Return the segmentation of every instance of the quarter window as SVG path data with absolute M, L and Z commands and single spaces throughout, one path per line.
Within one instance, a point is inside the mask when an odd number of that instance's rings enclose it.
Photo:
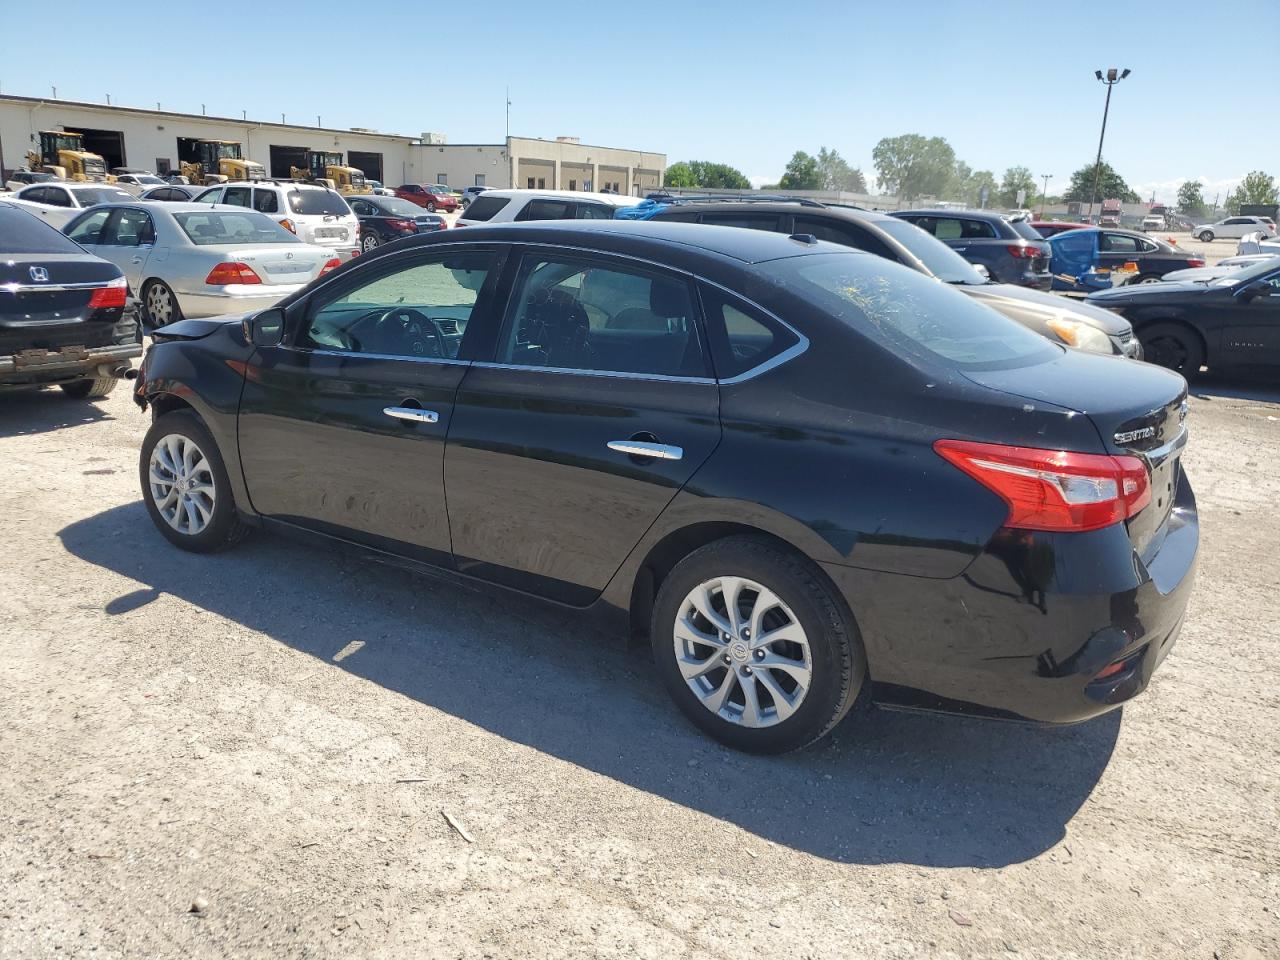
M 708 331 L 712 345 L 717 376 L 722 380 L 736 377 L 764 363 L 788 349 L 799 341 L 793 332 L 765 316 L 749 305 L 716 288 L 704 285 L 701 290 L 702 303 L 706 312 Z
M 493 254 L 485 252 L 465 252 L 405 267 L 356 287 L 319 306 L 311 314 L 296 343 L 299 347 L 420 359 L 455 359 L 480 292 L 492 267 Z
M 708 374 L 689 288 L 686 281 L 591 261 L 529 257 L 522 264 L 511 313 L 499 349 L 499 362 L 526 366 L 672 377 L 700 377 Z

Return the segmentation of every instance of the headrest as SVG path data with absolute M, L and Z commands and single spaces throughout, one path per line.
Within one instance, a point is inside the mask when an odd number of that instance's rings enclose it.
M 650 294 L 650 310 L 656 315 L 665 319 L 687 317 L 690 312 L 687 290 L 683 285 L 676 282 L 664 280 L 655 280 L 651 283 Z

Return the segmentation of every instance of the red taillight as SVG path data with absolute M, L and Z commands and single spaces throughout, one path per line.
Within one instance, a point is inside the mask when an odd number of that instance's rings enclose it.
M 1204 267 L 1206 264 L 1206 260 L 1202 258 L 1188 258 L 1187 262 L 1189 267 Z
M 104 286 L 93 289 L 88 305 L 90 309 L 109 309 L 122 308 L 126 306 L 128 291 L 127 280 L 122 277 L 113 280 Z
M 223 262 L 214 267 L 206 278 L 205 283 L 209 285 L 260 284 L 262 280 L 249 265 L 239 262 Z
M 1042 255 L 1042 251 L 1035 247 L 1024 245 L 1010 245 L 1006 248 L 1012 256 L 1019 259 L 1033 259 Z
M 454 226 L 456 228 L 464 227 L 468 225 L 468 224 L 461 221 L 455 221 Z
M 1010 508 L 1004 526 L 1021 529 L 1080 532 L 1102 528 L 1134 516 L 1148 504 L 1151 497 L 1149 476 L 1145 464 L 1137 457 L 1091 454 L 955 440 L 940 440 L 934 443 L 935 452 L 1003 498 Z
M 292 220 L 285 218 L 278 222 L 283 227 L 296 235 L 297 233 L 296 225 Z
M 390 219 L 386 223 L 391 229 L 404 232 L 415 232 L 417 228 L 414 221 L 402 219 Z
M 325 263 L 321 270 L 319 275 L 322 276 L 341 266 L 341 261 L 336 258 L 332 258 Z M 353 252 L 353 258 L 355 255 Z

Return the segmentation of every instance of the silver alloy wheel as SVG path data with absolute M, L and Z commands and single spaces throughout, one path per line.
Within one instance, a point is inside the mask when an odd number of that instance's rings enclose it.
M 153 283 L 148 289 L 146 297 L 146 307 L 148 316 L 155 327 L 163 326 L 171 321 L 174 310 L 173 296 L 170 290 L 162 283 Z
M 181 434 L 168 434 L 159 440 L 153 448 L 149 462 L 149 490 L 157 510 L 170 526 L 184 535 L 197 535 L 205 529 L 212 518 L 216 502 L 215 483 L 208 460 L 193 440 Z
M 368 252 L 379 246 L 379 238 L 375 235 L 371 233 L 365 236 L 363 240 L 363 252 Z
M 702 582 L 688 594 L 680 606 L 672 632 L 677 663 L 685 682 L 706 708 L 728 722 L 751 728 L 770 727 L 789 719 L 801 705 L 811 685 L 813 669 L 810 642 L 796 615 L 767 587 L 746 578 L 726 576 Z
M 1145 284 L 1153 284 L 1162 282 L 1160 276 L 1148 276 L 1138 281 L 1138 285 Z

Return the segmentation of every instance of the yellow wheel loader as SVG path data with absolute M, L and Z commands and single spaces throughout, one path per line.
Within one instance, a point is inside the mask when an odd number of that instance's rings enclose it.
M 33 171 L 47 172 L 65 180 L 81 182 L 99 182 L 114 183 L 117 179 L 107 173 L 104 158 L 84 149 L 82 134 L 65 131 L 39 131 L 40 151 L 32 150 L 26 154 L 27 167 Z

